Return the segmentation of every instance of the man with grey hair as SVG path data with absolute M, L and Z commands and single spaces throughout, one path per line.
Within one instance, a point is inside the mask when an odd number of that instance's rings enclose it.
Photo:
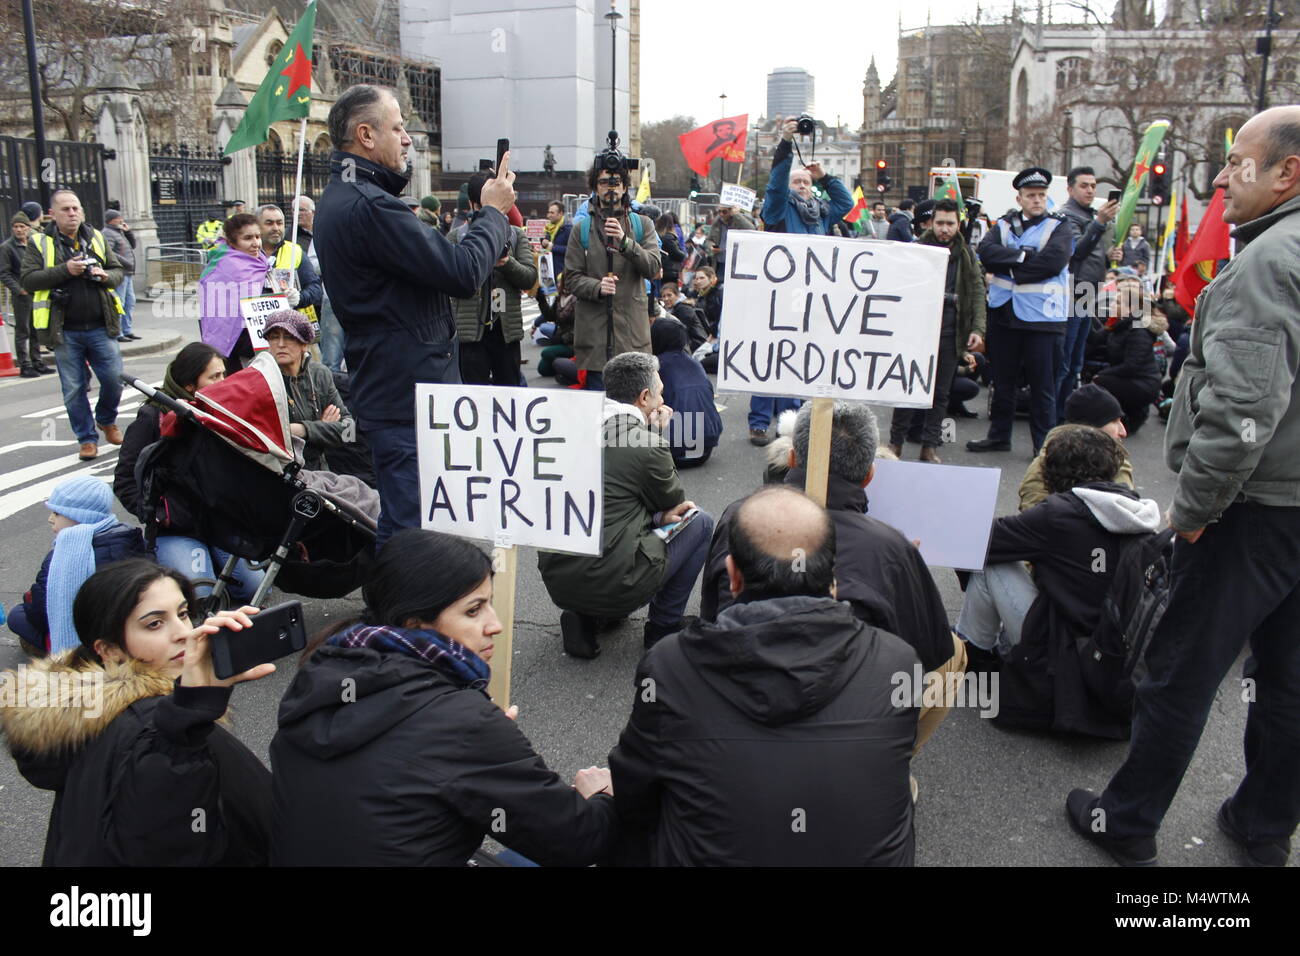
M 350 404 L 371 447 L 381 500 L 378 540 L 380 547 L 396 529 L 421 526 L 414 393 L 416 383 L 459 383 L 458 337 L 448 296 L 468 297 L 483 285 L 511 237 L 506 213 L 515 202 L 508 157 L 482 191 L 483 208 L 460 243 L 453 245 L 439 232 L 425 228 L 399 200 L 409 181 L 407 153 L 411 144 L 394 91 L 364 83 L 345 90 L 332 107 L 327 121 L 333 146 L 330 180 L 320 199 L 313 239 L 333 311 L 343 330 L 346 361 L 351 377 Z
M 649 602 L 649 613 L 643 634 L 646 648 L 683 627 L 685 607 L 705 559 L 714 520 L 685 498 L 668 444 L 660 435 L 673 413 L 663 402 L 657 358 L 643 353 L 625 351 L 605 364 L 603 551 L 599 557 L 539 552 L 539 570 L 553 602 L 562 609 L 561 622 L 564 650 L 571 656 L 591 659 L 600 652 L 595 637 L 603 622 L 618 621 Z
M 951 631 L 941 596 L 918 549 L 893 527 L 869 516 L 865 489 L 872 479 L 879 436 L 874 412 L 865 404 L 838 400 L 834 405 L 826 506 L 837 532 L 836 578 L 838 599 L 851 603 L 857 616 L 900 637 L 915 649 L 926 671 L 961 674 L 967 662 L 964 647 Z M 702 582 L 701 620 L 712 621 L 733 602 L 725 564 L 731 548 L 726 534 L 730 516 L 741 502 L 730 504 L 718 523 Z M 785 484 L 800 490 L 805 489 L 812 406 L 809 402 L 799 410 Z M 948 711 L 945 707 L 922 709 L 916 747 L 931 735 Z
M 1242 126 L 1213 185 L 1224 190 L 1224 221 L 1233 225 L 1238 251 L 1198 299 L 1189 356 L 1180 373 L 1166 434 L 1166 460 L 1179 477 L 1167 520 L 1176 533 L 1168 610 L 1149 640 L 1145 657 L 1147 675 L 1137 687 L 1129 754 L 1101 794 L 1078 788 L 1066 797 L 1067 818 L 1076 831 L 1126 865 L 1154 864 L 1157 852 L 1155 836 L 1189 766 L 1219 688 L 1248 641 L 1252 655 L 1243 668 L 1250 691 L 1245 733 L 1245 774 L 1235 792 L 1218 810 L 1219 829 L 1240 846 L 1252 864 L 1285 866 L 1300 813 L 1300 541 L 1300 285 L 1300 104 L 1260 112 Z

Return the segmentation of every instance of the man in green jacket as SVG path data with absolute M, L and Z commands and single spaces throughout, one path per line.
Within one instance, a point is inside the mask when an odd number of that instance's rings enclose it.
M 1179 475 L 1168 522 L 1176 532 L 1168 609 L 1149 641 L 1145 657 L 1148 674 L 1137 688 L 1129 756 L 1101 794 L 1077 788 L 1066 799 L 1067 817 L 1078 833 L 1129 866 L 1156 862 L 1155 836 L 1189 766 L 1220 685 L 1248 641 L 1251 650 L 1240 694 L 1249 703 L 1245 733 L 1245 774 L 1236 791 L 1218 810 L 1218 826 L 1257 865 L 1285 866 L 1300 813 L 1300 535 L 1300 297 L 1300 105 L 1269 108 L 1243 124 L 1213 185 L 1224 190 L 1224 221 L 1234 225 L 1238 251 L 1198 299 L 1189 356 L 1179 377 L 1166 434 L 1166 461 Z
M 521 294 L 536 285 L 538 274 L 532 248 L 522 227 L 511 226 L 510 245 L 499 257 L 486 283 L 470 297 L 453 299 L 452 303 L 460 346 L 460 367 L 462 381 L 467 384 L 505 386 L 518 386 L 520 382 L 520 342 L 523 337 Z M 468 202 L 475 213 L 482 209 L 481 196 L 483 187 L 490 178 L 487 173 L 478 172 L 470 180 L 468 186 Z M 454 228 L 448 238 L 458 244 L 470 227 L 468 222 Z
M 75 192 L 60 188 L 51 195 L 51 222 L 42 231 L 33 233 L 24 252 L 21 285 L 32 294 L 32 322 L 42 346 L 53 348 L 70 424 L 80 444 L 79 459 L 90 460 L 98 456 L 97 426 L 111 444 L 121 445 L 124 436 L 115 424 L 121 392 L 122 361 L 118 343 L 122 305 L 114 290 L 123 279 L 123 268 L 102 234 L 85 223 L 84 211 Z M 88 398 L 89 378 L 88 363 L 99 382 L 100 392 L 93 417 Z
M 958 209 L 954 200 L 940 199 L 934 203 L 932 226 L 921 235 L 918 241 L 923 244 L 949 248 L 949 252 L 940 337 L 933 383 L 933 402 L 930 410 L 895 409 L 892 416 L 889 442 L 891 451 L 901 459 L 904 439 L 915 415 L 924 415 L 920 461 L 940 463 L 936 450 L 942 440 L 942 425 L 948 409 L 948 396 L 957 367 L 967 349 L 977 349 L 982 343 L 986 328 L 986 289 L 982 270 L 974 253 L 961 234 Z
M 696 506 L 685 497 L 668 444 L 660 434 L 674 413 L 663 401 L 657 358 L 634 351 L 615 356 L 605 367 L 604 458 L 602 555 L 595 557 L 545 552 L 539 553 L 539 570 L 553 602 L 562 609 L 561 625 L 566 654 L 591 659 L 599 653 L 595 634 L 603 619 L 616 621 L 649 602 L 644 641 L 646 648 L 684 626 L 683 615 L 690 593 L 707 557 L 714 521 L 702 510 L 683 520 Z M 683 523 L 666 542 L 671 525 Z

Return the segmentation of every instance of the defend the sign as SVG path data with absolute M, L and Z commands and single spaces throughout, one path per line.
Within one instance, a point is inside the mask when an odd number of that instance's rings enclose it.
M 416 387 L 417 443 L 423 528 L 493 542 L 499 546 L 523 545 L 588 555 L 600 554 L 603 513 L 602 454 L 602 393 L 559 390 L 538 391 L 508 387 L 421 384 Z
M 286 295 L 272 295 L 250 296 L 239 301 L 245 327 L 249 334 L 254 351 L 264 351 L 268 346 L 263 333 L 266 321 L 272 314 L 289 308 Z
M 728 236 L 726 291 L 722 312 L 719 369 L 719 389 L 773 395 L 851 399 L 898 407 L 927 408 L 932 404 L 948 255 L 948 249 L 911 243 L 867 241 L 816 236 L 732 231 Z

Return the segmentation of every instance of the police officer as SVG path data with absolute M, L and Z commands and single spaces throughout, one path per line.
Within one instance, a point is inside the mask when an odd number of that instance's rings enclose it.
M 1052 174 L 1042 167 L 1029 167 L 1012 179 L 1020 209 L 1001 218 L 979 245 L 978 256 L 986 271 L 992 274 L 988 293 L 987 348 L 993 371 L 993 399 L 988 437 L 966 443 L 971 452 L 1010 451 L 1013 418 L 1022 368 L 1027 378 L 1031 393 L 1030 426 L 1035 456 L 1055 422 L 1055 374 L 1060 364 L 1067 322 L 1069 291 L 1069 262 L 1073 246 L 1072 232 L 1061 216 L 1047 213 L 1047 191 Z

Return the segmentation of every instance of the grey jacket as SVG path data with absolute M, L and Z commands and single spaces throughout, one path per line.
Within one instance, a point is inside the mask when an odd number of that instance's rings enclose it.
M 283 376 L 289 403 L 290 422 L 302 424 L 306 432 L 305 467 L 310 470 L 325 470 L 327 466 L 325 455 L 331 449 L 336 449 L 355 439 L 356 430 L 353 417 L 340 395 L 331 372 L 326 366 L 314 362 L 309 354 L 304 357 L 297 377 Z M 340 412 L 340 421 L 327 423 L 320 420 L 323 410 L 333 404 Z
M 1179 477 L 1170 516 L 1171 524 L 1181 530 L 1196 530 L 1215 520 L 1234 502 L 1249 501 L 1271 506 L 1300 506 L 1300 329 L 1300 195 L 1234 230 L 1239 250 L 1198 299 L 1188 358 L 1180 373 L 1166 433 L 1166 460 Z
M 1095 219 L 1095 210 L 1083 206 L 1071 198 L 1059 210 L 1070 227 L 1075 241 L 1074 249 L 1070 261 L 1072 288 L 1073 315 L 1095 315 L 1096 295 L 1105 281 L 1105 274 L 1108 267 L 1107 250 L 1114 245 L 1114 222 L 1103 225 Z M 1093 302 L 1094 308 L 1080 310 L 1080 298 L 1085 306 Z M 1092 292 L 1086 294 L 1085 289 L 1090 286 Z
M 112 226 L 106 226 L 101 230 L 109 247 L 114 252 L 122 266 L 124 275 L 132 275 L 135 271 L 135 245 L 134 236 L 122 230 Z

